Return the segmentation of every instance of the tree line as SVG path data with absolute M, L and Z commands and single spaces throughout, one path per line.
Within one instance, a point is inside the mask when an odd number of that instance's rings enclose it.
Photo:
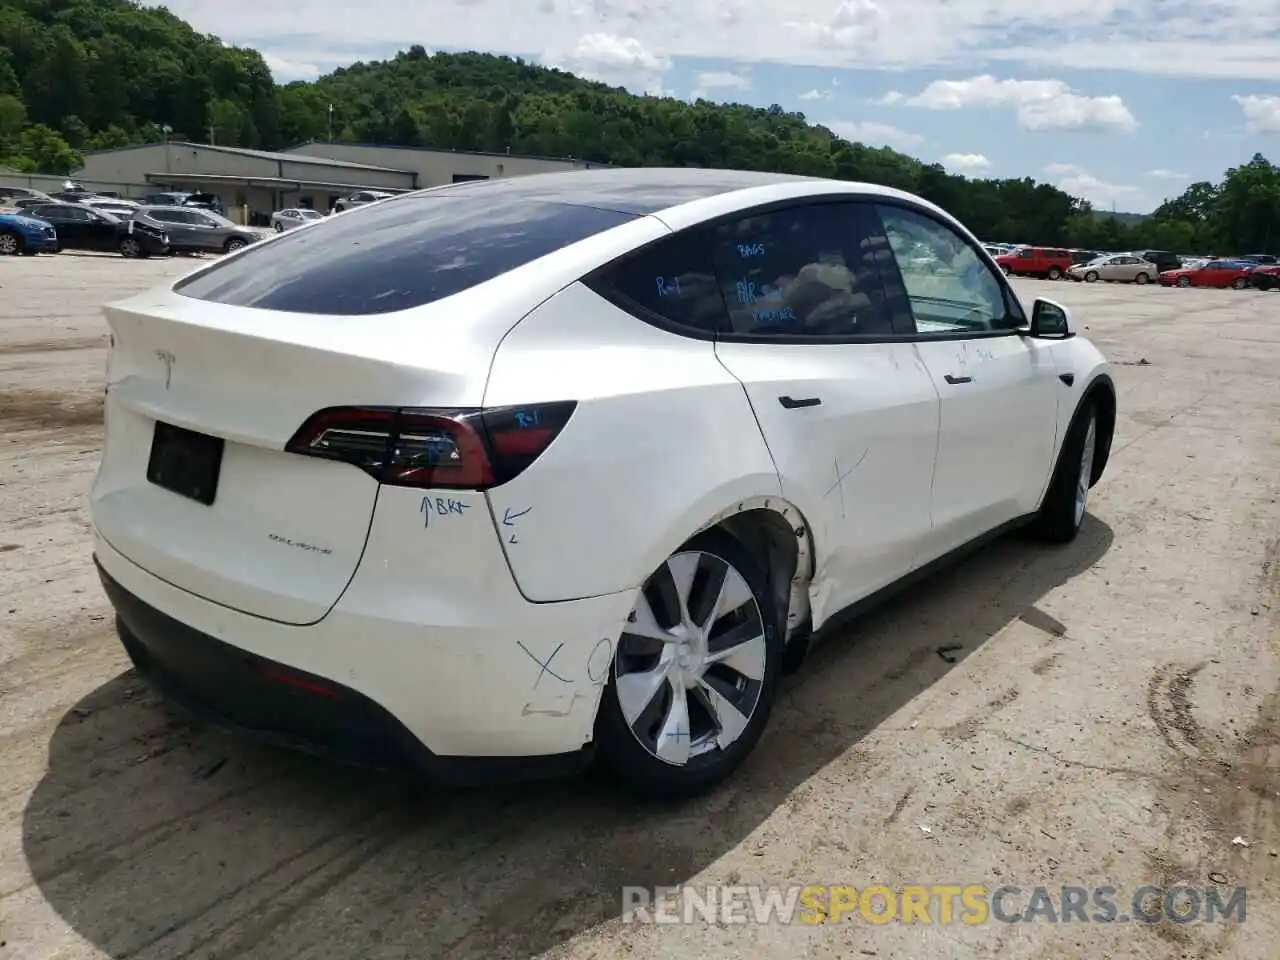
M 947 209 L 984 239 L 1112 250 L 1154 247 L 1181 252 L 1261 253 L 1280 243 L 1280 170 L 1261 155 L 1227 172 L 1220 183 L 1198 182 L 1145 218 L 1119 218 L 1094 210 L 1088 202 L 1035 179 L 970 179 L 887 148 L 854 143 L 777 105 L 766 108 L 632 95 L 626 91 L 516 59 L 476 53 L 430 55 L 418 44 L 384 62 L 354 64 L 314 81 L 277 85 L 260 53 L 202 34 L 163 8 L 143 8 L 134 0 L 0 0 L 0 164 L 20 170 L 65 174 L 82 163 L 83 151 L 174 138 L 271 150 L 312 139 L 571 157 L 620 165 L 690 165 L 757 169 L 879 183 L 917 193 Z

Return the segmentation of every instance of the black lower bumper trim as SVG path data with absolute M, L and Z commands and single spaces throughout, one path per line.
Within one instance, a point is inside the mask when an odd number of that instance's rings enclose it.
M 386 709 L 364 695 L 341 684 L 247 652 L 183 624 L 134 596 L 106 572 L 95 557 L 99 575 L 115 611 L 119 637 L 138 672 L 163 694 L 211 726 L 240 735 L 349 764 L 418 774 L 442 783 L 466 786 L 568 775 L 581 769 L 589 758 L 589 751 L 534 757 L 442 757 L 433 753 Z

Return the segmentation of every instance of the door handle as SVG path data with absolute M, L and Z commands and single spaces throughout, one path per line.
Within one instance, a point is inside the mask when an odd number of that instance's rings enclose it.
M 780 396 L 779 401 L 784 408 L 790 410 L 805 407 L 810 407 L 820 405 L 822 401 L 819 397 L 814 397 L 795 399 L 789 396 Z
M 969 376 L 962 376 L 958 377 L 948 374 L 945 377 L 946 382 L 951 385 L 971 383 L 973 378 Z

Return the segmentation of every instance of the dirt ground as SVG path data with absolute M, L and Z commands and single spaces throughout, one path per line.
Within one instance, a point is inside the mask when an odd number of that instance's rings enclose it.
M 1024 282 L 1022 292 L 1060 298 L 1117 365 L 1120 413 L 1112 460 L 1077 544 L 1060 550 L 1002 541 L 910 593 L 816 653 L 802 674 L 788 681 L 771 729 L 742 774 L 714 795 L 674 809 L 637 804 L 587 779 L 500 790 L 445 791 L 256 747 L 209 732 L 173 713 L 128 670 L 92 567 L 86 494 L 98 456 L 106 330 L 98 305 L 191 269 L 191 262 L 69 255 L 0 261 L 0 960 L 16 958 L 317 958 L 734 958 L 1059 959 L 1273 958 L 1280 933 L 1280 396 L 1280 294 Z M 1141 885 L 1247 886 L 1246 923 L 1004 924 L 635 925 L 621 920 L 621 887 L 688 884 L 947 884 L 1116 886 L 1120 903 Z

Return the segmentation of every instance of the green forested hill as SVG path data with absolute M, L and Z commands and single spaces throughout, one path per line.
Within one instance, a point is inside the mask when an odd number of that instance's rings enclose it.
M 970 180 L 889 149 L 850 143 L 792 111 L 641 96 L 512 58 L 476 53 L 428 55 L 418 44 L 385 62 L 356 64 L 311 83 L 275 84 L 261 54 L 200 34 L 164 9 L 142 8 L 133 0 L 0 0 L 0 166 L 64 174 L 80 163 L 80 151 L 165 136 L 271 149 L 310 139 L 334 139 L 574 157 L 623 165 L 699 165 L 762 169 L 872 181 L 912 190 L 952 211 L 980 235 L 991 239 L 1114 249 L 1149 245 L 1188 250 L 1198 245 L 1262 249 L 1280 234 L 1280 173 L 1262 157 L 1229 174 L 1221 185 L 1199 184 L 1146 219 L 1112 218 L 1053 186 L 1029 179 Z

